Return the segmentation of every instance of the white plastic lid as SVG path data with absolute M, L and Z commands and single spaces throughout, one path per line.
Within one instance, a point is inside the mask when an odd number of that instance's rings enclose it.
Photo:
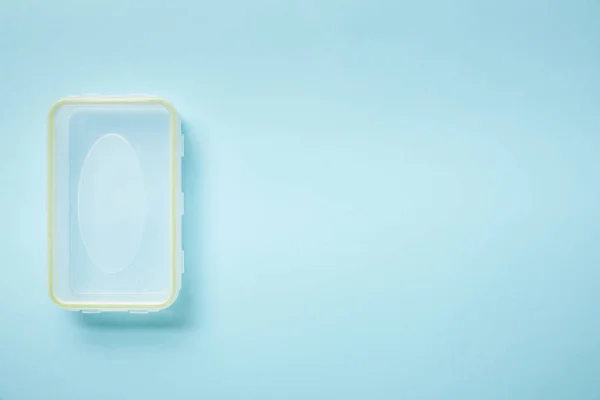
M 181 175 L 182 139 L 179 119 L 175 110 L 168 102 L 157 98 L 70 98 L 59 101 L 51 108 L 48 124 L 48 247 L 49 288 L 51 297 L 58 306 L 73 310 L 102 311 L 148 311 L 164 309 L 176 300 L 180 287 L 183 257 L 181 245 L 181 217 L 183 213 L 183 194 L 181 190 Z

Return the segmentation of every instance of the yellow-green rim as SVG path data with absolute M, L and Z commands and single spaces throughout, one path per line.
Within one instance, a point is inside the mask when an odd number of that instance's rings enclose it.
M 176 184 L 178 167 L 177 162 L 177 138 L 178 134 L 177 123 L 177 112 L 171 103 L 160 98 L 141 98 L 129 97 L 127 98 L 73 98 L 61 99 L 51 107 L 48 118 L 48 163 L 47 167 L 48 173 L 47 179 L 48 189 L 48 230 L 47 234 L 48 242 L 48 253 L 49 293 L 53 302 L 61 308 L 79 310 L 87 309 L 100 310 L 158 310 L 166 308 L 173 304 L 177 297 L 177 190 Z M 171 294 L 165 302 L 157 304 L 81 304 L 61 302 L 54 293 L 53 258 L 53 245 L 54 201 L 53 197 L 54 191 L 54 152 L 53 148 L 54 140 L 54 115 L 61 106 L 75 104 L 156 104 L 161 105 L 167 109 L 170 115 L 171 145 L 171 178 L 172 182 L 171 193 L 171 217 L 172 221 L 171 232 Z

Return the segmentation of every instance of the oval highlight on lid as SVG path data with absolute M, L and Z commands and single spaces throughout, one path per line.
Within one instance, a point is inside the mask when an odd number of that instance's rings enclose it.
M 78 218 L 80 235 L 90 258 L 95 265 L 107 273 L 115 273 L 123 270 L 132 264 L 140 247 L 146 224 L 147 209 L 144 177 L 138 157 L 134 149 L 126 139 L 115 133 L 109 133 L 98 139 L 91 148 L 82 166 L 78 188 Z

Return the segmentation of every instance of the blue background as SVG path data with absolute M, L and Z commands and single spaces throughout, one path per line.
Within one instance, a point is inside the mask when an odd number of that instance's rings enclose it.
M 4 2 L 0 9 L 0 256 L 0 396 L 2 400 L 212 399 L 599 399 L 600 393 L 600 2 L 592 0 L 422 1 L 155 1 L 21 1 Z M 170 310 L 154 315 L 84 315 L 60 310 L 48 300 L 46 267 L 46 117 L 51 104 L 62 96 L 86 94 L 157 94 L 171 100 L 184 118 L 186 215 L 184 223 L 186 270 L 181 298 Z

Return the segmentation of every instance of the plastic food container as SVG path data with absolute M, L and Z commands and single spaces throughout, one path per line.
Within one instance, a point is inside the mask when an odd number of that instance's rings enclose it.
M 183 156 L 183 139 L 180 121 L 173 105 L 159 98 L 133 97 L 96 98 L 91 97 L 62 99 L 50 109 L 48 124 L 48 261 L 50 296 L 56 304 L 66 309 L 90 312 L 115 311 L 143 312 L 160 310 L 170 306 L 177 299 L 183 271 L 183 254 L 181 242 L 181 219 L 183 212 L 183 194 L 181 188 L 181 160 Z

